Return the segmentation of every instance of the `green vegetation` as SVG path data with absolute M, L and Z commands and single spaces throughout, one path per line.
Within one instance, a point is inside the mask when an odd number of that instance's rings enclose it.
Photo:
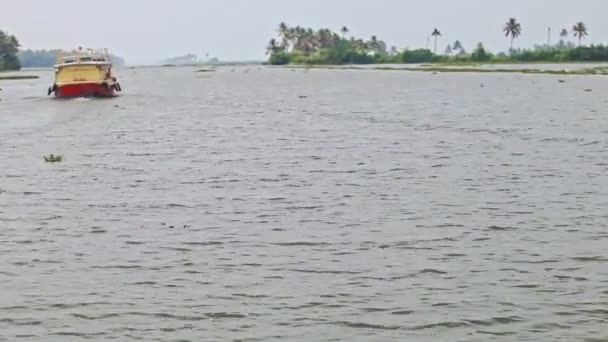
M 44 156 L 44 158 L 45 162 L 50 163 L 55 163 L 62 162 L 63 157 L 61 156 L 63 155 L 55 155 L 51 154 L 48 156 Z
M 21 66 L 17 55 L 20 45 L 17 39 L 14 35 L 10 35 L 4 31 L 0 30 L 0 71 L 11 70 L 20 70 Z
M 437 63 L 455 65 L 482 63 L 495 63 L 566 62 L 608 62 L 608 46 L 600 45 L 582 46 L 581 42 L 588 33 L 586 25 L 582 22 L 576 23 L 572 29 L 572 35 L 578 39 L 578 46 L 568 40 L 569 34 L 568 29 L 561 29 L 560 40 L 554 45 L 538 45 L 531 49 L 514 49 L 514 41 L 522 35 L 523 27 L 515 18 L 510 18 L 501 29 L 510 42 L 509 53 L 491 53 L 480 42 L 472 52 L 468 53 L 459 39 L 448 45 L 443 55 L 438 54 L 438 40 L 443 34 L 436 28 L 430 33 L 434 38 L 434 50 L 424 49 L 398 49 L 394 46 L 387 50 L 387 44 L 375 36 L 367 40 L 346 36 L 351 31 L 346 27 L 342 27 L 339 34 L 327 29 L 315 30 L 298 26 L 291 27 L 284 23 L 279 24 L 278 37 L 270 40 L 266 48 L 269 58 L 268 62 L 272 65 L 300 64 L 315 65 L 374 64 L 408 64 Z
M 317 66 L 317 68 L 338 69 L 369 70 L 394 71 L 428 72 L 435 74 L 440 73 L 509 73 L 532 74 L 561 75 L 597 75 L 608 76 L 608 67 L 604 67 L 586 68 L 574 70 L 546 70 L 535 68 L 525 69 L 527 68 L 486 68 L 464 67 L 440 66 L 403 67 L 393 67 L 387 66 L 371 68 L 364 68 L 353 66 L 348 67 L 334 66 Z M 560 83 L 566 82 L 563 80 L 559 80 Z
M 465 68 L 443 67 L 430 67 L 428 68 L 384 68 L 380 70 L 421 71 L 421 72 L 448 73 L 468 73 L 472 72 L 479 73 L 512 73 L 535 74 L 562 75 L 608 75 L 608 68 L 592 68 L 576 70 L 553 70 L 531 69 L 499 69 L 481 68 Z
M 56 62 L 56 56 L 57 50 L 24 50 L 18 53 L 18 57 L 20 61 L 22 67 L 27 68 L 49 68 L 54 66 Z M 124 66 L 125 62 L 122 58 L 114 55 L 110 55 L 110 59 L 115 66 Z
M 300 27 L 290 27 L 282 22 L 279 27 L 279 38 L 270 40 L 267 47 L 267 52 L 270 56 L 269 61 L 272 65 L 297 64 L 360 64 L 397 63 L 399 58 L 395 48 L 388 51 L 386 43 L 374 36 L 367 40 L 353 38 L 347 39 L 346 35 L 349 31 L 347 27 L 343 27 L 340 35 L 328 29 L 321 29 L 317 31 Z
M 19 80 L 34 79 L 38 79 L 39 77 L 40 76 L 32 75 L 4 75 L 0 74 L 0 80 Z

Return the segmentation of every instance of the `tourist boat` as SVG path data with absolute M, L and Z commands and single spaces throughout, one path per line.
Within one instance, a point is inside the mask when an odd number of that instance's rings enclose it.
M 78 50 L 68 51 L 59 51 L 57 54 L 57 61 L 54 69 L 55 75 L 55 79 L 54 83 L 48 90 L 48 95 L 54 94 L 57 98 L 92 97 L 112 97 L 116 96 L 116 92 L 122 91 L 121 87 L 117 80 L 112 74 L 112 64 L 108 50 L 101 50 L 85 49 L 79 48 Z

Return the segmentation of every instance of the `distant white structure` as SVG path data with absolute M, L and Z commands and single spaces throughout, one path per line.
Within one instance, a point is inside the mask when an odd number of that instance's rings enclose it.
M 163 62 L 164 64 L 181 65 L 199 64 L 199 59 L 197 55 L 193 54 L 187 54 L 187 55 L 170 58 L 167 59 Z

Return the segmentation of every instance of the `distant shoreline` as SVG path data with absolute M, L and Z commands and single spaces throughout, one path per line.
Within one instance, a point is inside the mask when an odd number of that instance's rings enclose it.
M 481 63 L 465 65 L 461 64 L 445 64 L 441 63 L 433 64 L 420 64 L 415 67 L 383 65 L 342 65 L 290 65 L 280 66 L 281 68 L 314 69 L 347 70 L 374 71 L 403 71 L 416 72 L 439 73 L 508 73 L 531 74 L 556 75 L 585 75 L 608 76 L 608 63 L 577 62 L 563 63 L 556 63 L 552 62 L 548 63 Z M 574 64 L 578 65 L 599 64 L 605 64 L 605 66 L 575 69 L 571 70 L 565 69 L 520 68 L 491 68 L 486 66 L 495 66 L 505 65 L 521 65 L 538 64 L 553 65 Z M 487 68 L 480 68 L 485 65 Z
M 4 74 L 0 73 L 0 80 L 22 80 L 35 79 L 39 79 L 39 76 L 35 75 L 17 75 L 13 74 L 3 75 Z

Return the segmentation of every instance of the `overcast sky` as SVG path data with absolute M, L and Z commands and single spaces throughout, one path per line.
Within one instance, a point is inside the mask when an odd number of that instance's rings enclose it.
M 0 0 L 0 28 L 17 35 L 24 48 L 41 48 L 106 47 L 125 58 L 129 64 L 157 62 L 165 57 L 193 53 L 203 56 L 207 53 L 224 60 L 263 59 L 266 42 L 276 33 L 276 28 L 282 20 L 289 24 L 316 28 L 327 27 L 338 31 L 343 24 L 349 27 L 353 35 L 367 38 L 375 34 L 390 46 L 407 47 L 425 47 L 430 32 L 436 27 L 444 34 L 439 44 L 443 47 L 457 39 L 469 49 L 481 41 L 493 51 L 508 49 L 508 41 L 500 30 L 509 17 L 516 17 L 523 25 L 523 36 L 516 41 L 516 46 L 527 47 L 547 41 L 547 28 L 552 26 L 555 40 L 561 27 L 570 29 L 576 21 L 584 21 L 590 30 L 586 43 L 608 43 L 608 0 L 512 0 L 508 1 L 484 0 L 286 0 L 104 0 L 96 1 L 71 0 Z

